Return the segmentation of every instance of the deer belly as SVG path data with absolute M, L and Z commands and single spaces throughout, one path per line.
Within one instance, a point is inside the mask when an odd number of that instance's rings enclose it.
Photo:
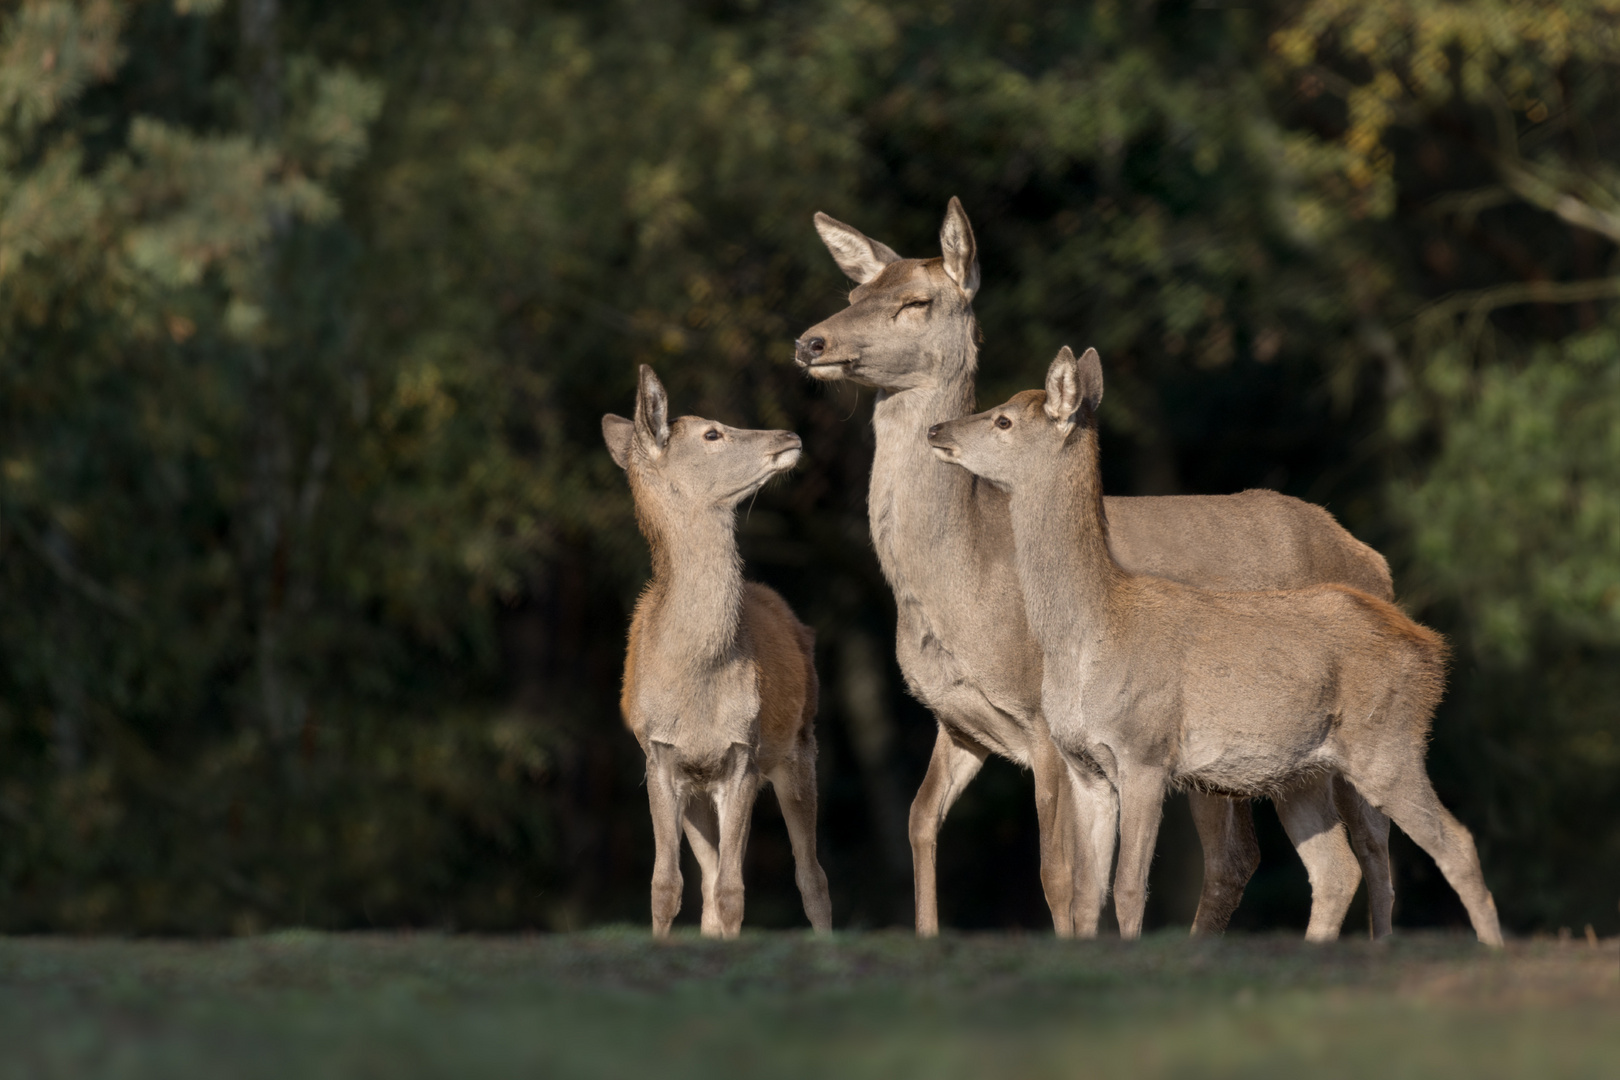
M 1177 759 L 1172 770 L 1178 782 L 1200 788 L 1234 794 L 1265 794 L 1297 777 L 1324 768 L 1327 738 L 1333 727 L 1333 718 L 1325 714 L 1298 718 L 1297 722 L 1281 725 L 1241 722 L 1241 717 L 1224 724 L 1190 724 L 1184 731 Z

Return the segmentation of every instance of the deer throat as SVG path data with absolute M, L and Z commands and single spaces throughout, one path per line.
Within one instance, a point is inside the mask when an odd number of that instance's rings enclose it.
M 1028 630 L 1001 626 L 986 634 L 982 620 L 1010 612 L 1023 628 L 1022 605 L 1013 564 L 1012 534 L 1003 499 L 961 468 L 939 461 L 925 442 L 929 425 L 967 414 L 973 404 L 971 379 L 940 388 L 915 389 L 882 396 L 873 414 L 877 443 L 869 491 L 869 516 L 874 547 L 895 596 L 899 618 L 899 661 L 913 692 L 936 710 L 947 697 L 952 701 L 953 726 L 962 722 L 976 741 L 1014 760 L 1025 760 L 1022 731 L 1039 710 L 1039 651 Z M 1011 600 L 997 612 L 986 612 L 982 600 L 987 593 L 1005 593 Z

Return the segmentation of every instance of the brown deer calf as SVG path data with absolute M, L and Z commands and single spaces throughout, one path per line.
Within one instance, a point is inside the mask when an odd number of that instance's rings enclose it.
M 1065 346 L 1049 369 L 1045 391 L 1025 391 L 999 407 L 932 427 L 928 439 L 937 454 L 1007 491 L 1026 615 L 1044 654 L 1042 701 L 1051 731 L 1080 784 L 1100 773 L 1117 797 L 1119 837 L 1115 908 L 1123 937 L 1140 934 L 1149 865 L 1166 791 L 1178 785 L 1240 796 L 1282 795 L 1325 774 L 1340 775 L 1430 854 L 1463 901 L 1480 942 L 1501 945 L 1497 914 L 1470 834 L 1438 801 L 1423 765 L 1430 720 L 1443 690 L 1446 650 L 1443 640 L 1387 602 L 1342 584 L 1263 592 L 1217 592 L 1123 570 L 1112 555 L 1102 495 L 1096 417 L 1104 384 L 1095 350 L 1077 360 Z
M 743 580 L 735 536 L 735 507 L 773 477 L 796 465 L 802 443 L 791 432 L 742 430 L 690 415 L 669 421 L 666 391 L 650 368 L 642 365 L 634 421 L 610 414 L 602 418 L 603 436 L 615 461 L 628 475 L 640 526 L 651 548 L 654 575 L 636 605 L 629 636 L 621 704 L 624 720 L 646 754 L 648 793 L 656 845 L 651 897 L 653 932 L 664 937 L 681 905 L 680 838 L 682 826 L 703 874 L 702 933 L 733 938 L 740 932 L 744 905 L 742 866 L 753 805 L 763 779 L 772 783 L 789 831 L 804 910 L 816 931 L 831 929 L 827 881 L 816 855 L 816 745 L 812 722 L 819 702 L 811 633 L 773 589 Z

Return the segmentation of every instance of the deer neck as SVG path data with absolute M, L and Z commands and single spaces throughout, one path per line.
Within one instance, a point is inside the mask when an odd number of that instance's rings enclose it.
M 968 414 L 973 408 L 977 354 L 974 325 L 970 319 L 959 337 L 932 359 L 939 376 L 919 386 L 880 393 L 873 413 L 876 446 L 867 502 L 873 539 L 881 564 L 899 599 L 926 599 L 932 585 L 948 584 L 973 568 L 983 538 L 975 523 L 984 486 L 963 469 L 939 460 L 926 442 L 929 426 Z
M 1017 568 L 1032 631 L 1047 653 L 1083 635 L 1087 640 L 1106 639 L 1114 606 L 1110 601 L 1126 575 L 1111 556 L 1097 452 L 1097 435 L 1094 427 L 1078 431 L 1060 454 L 1059 466 L 1034 483 L 1026 483 L 1013 492 L 1009 504 L 1015 542 Z
M 659 652 L 686 663 L 718 663 L 731 657 L 736 649 L 744 584 L 741 560 L 736 541 L 734 511 L 728 507 L 709 507 L 697 513 L 670 514 L 638 506 L 638 516 L 651 550 L 653 574 L 644 595 L 652 606 L 652 644 Z

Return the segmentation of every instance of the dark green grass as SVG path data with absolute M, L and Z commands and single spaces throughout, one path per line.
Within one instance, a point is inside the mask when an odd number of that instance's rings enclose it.
M 611 930 L 575 935 L 515 938 L 287 933 L 215 943 L 0 938 L 0 1077 L 625 1077 L 804 1076 L 1229 1077 L 1620 1076 L 1620 942 L 1517 942 L 1495 955 L 1458 936 L 1408 935 L 1382 947 L 1354 941 L 1320 949 L 1275 936 L 1194 942 L 1169 931 L 1130 946 L 1116 941 L 1069 943 L 1042 936 L 975 935 L 922 943 L 900 934 L 750 934 L 731 944 L 686 937 L 655 945 L 642 930 Z

